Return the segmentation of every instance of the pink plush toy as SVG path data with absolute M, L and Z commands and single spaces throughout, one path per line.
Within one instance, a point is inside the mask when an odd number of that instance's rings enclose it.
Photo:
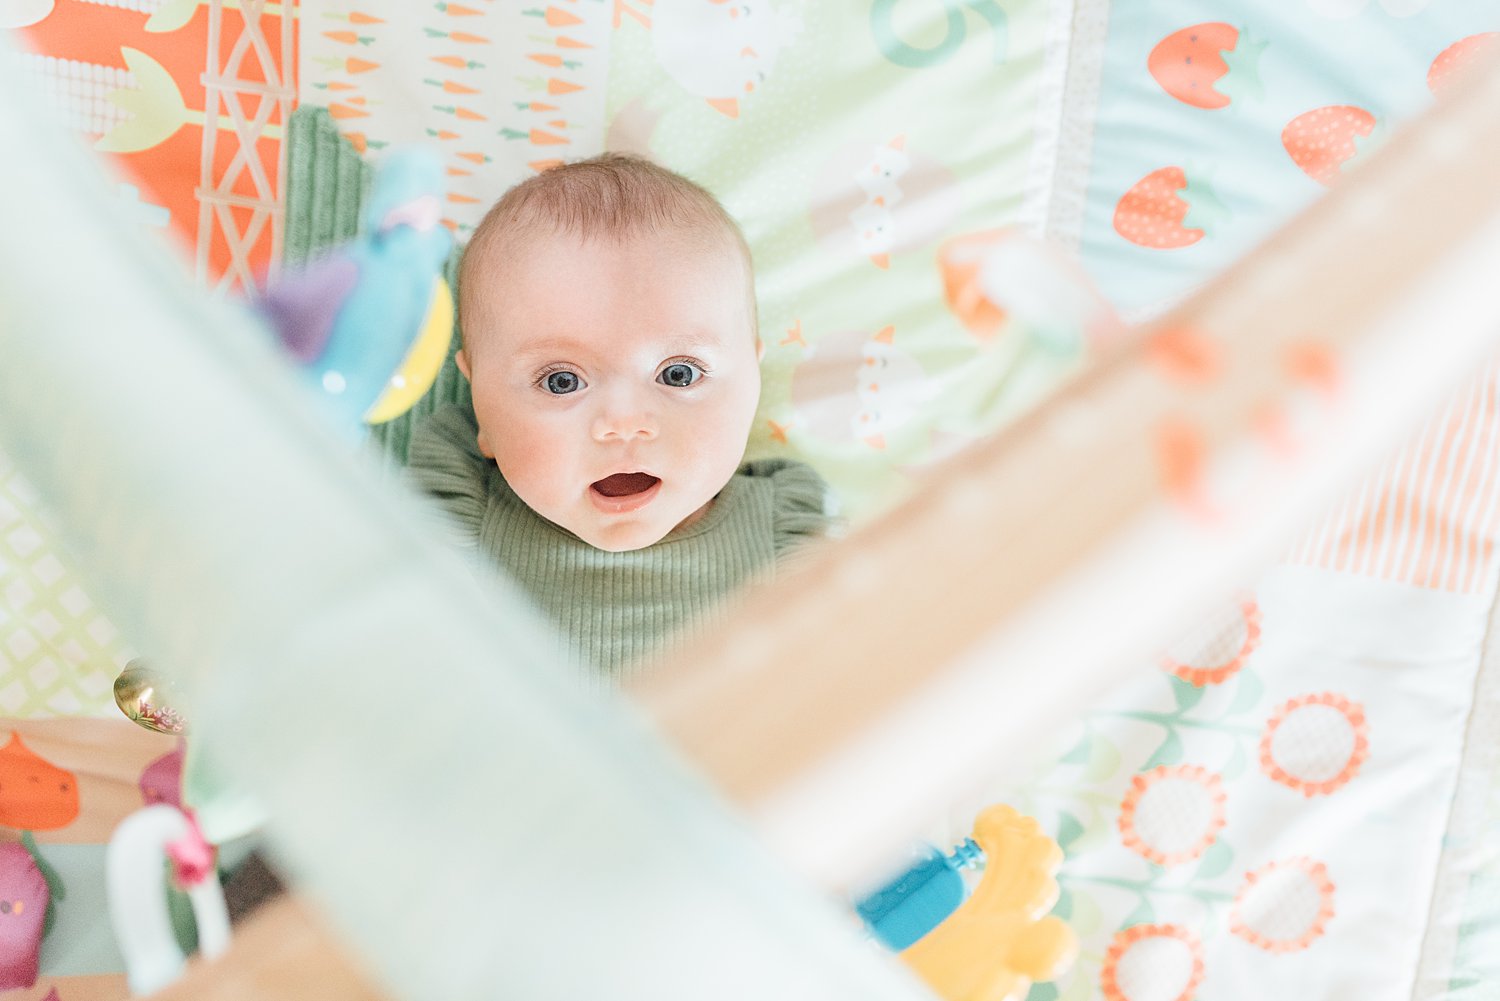
M 161 803 L 181 808 L 180 792 L 182 783 L 182 769 L 184 758 L 184 745 L 180 740 L 178 746 L 166 754 L 153 760 L 143 771 L 138 782 L 144 803 L 150 805 Z
M 39 957 L 50 893 L 47 881 L 31 854 L 21 843 L 0 843 L 0 991 L 31 987 L 38 977 Z

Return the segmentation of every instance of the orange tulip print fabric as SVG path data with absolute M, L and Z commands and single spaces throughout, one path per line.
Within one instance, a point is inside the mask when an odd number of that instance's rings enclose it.
M 119 178 L 119 190 L 145 228 L 166 232 L 190 261 L 199 280 L 213 287 L 246 287 L 268 270 L 276 248 L 281 130 L 295 99 L 294 5 L 251 0 L 233 6 L 192 0 L 141 0 L 117 4 L 41 1 L 21 17 L 25 67 L 53 98 L 57 116 L 106 158 Z

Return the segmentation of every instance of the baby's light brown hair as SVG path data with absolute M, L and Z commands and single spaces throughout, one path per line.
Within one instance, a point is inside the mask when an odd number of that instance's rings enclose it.
M 485 310 L 486 277 L 515 255 L 524 254 L 529 239 L 550 235 L 572 235 L 584 240 L 627 240 L 667 232 L 705 237 L 705 249 L 726 248 L 740 256 L 744 269 L 752 334 L 756 333 L 757 315 L 751 254 L 739 226 L 709 191 L 685 177 L 641 157 L 618 153 L 608 153 L 552 168 L 509 189 L 484 216 L 464 252 L 458 275 L 459 321 L 466 346 L 473 331 L 495 320 Z

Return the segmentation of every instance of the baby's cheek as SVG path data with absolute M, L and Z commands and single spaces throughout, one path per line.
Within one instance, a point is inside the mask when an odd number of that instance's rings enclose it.
M 739 411 L 726 410 L 711 417 L 703 426 L 699 436 L 705 460 L 720 465 L 727 463 L 731 466 L 738 466 L 745 449 L 753 417 L 747 420 Z
M 744 443 L 723 440 L 716 442 L 705 442 L 695 455 L 685 463 L 686 468 L 691 469 L 696 496 L 685 499 L 696 505 L 705 504 L 721 491 L 739 466 L 743 456 Z
M 508 482 L 525 499 L 528 495 L 540 502 L 557 498 L 565 493 L 565 483 L 574 465 L 573 452 L 565 436 L 541 424 L 529 422 L 518 426 L 507 437 L 504 460 L 498 463 Z

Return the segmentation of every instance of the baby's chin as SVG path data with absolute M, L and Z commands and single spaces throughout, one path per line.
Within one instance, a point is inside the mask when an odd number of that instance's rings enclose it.
M 595 522 L 584 525 L 564 525 L 568 530 L 593 547 L 608 552 L 627 552 L 645 549 L 662 541 L 679 528 L 686 527 L 698 521 L 714 503 L 711 498 L 685 518 L 664 522 L 653 520 L 649 522 L 621 520 L 602 524 Z
M 570 528 L 572 532 L 585 542 L 597 549 L 608 552 L 619 553 L 641 550 L 656 544 L 668 536 L 673 528 L 662 530 L 645 526 L 624 526 L 601 529 L 591 525 L 588 529 Z

